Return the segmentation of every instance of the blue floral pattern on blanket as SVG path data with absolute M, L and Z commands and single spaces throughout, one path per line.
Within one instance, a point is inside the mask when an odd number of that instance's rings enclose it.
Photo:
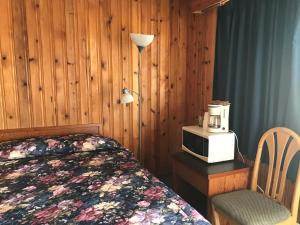
M 0 161 L 0 224 L 113 224 L 120 225 L 183 224 L 192 224 L 205 225 L 209 224 L 199 213 L 140 165 L 134 158 L 131 152 L 119 146 L 116 142 L 112 142 L 104 148 L 99 143 L 98 136 L 78 135 L 72 135 L 62 139 L 65 144 L 68 138 L 73 145 L 77 138 L 78 149 L 70 151 L 66 154 L 58 154 L 54 149 L 55 155 L 48 154 L 49 148 L 46 155 L 33 158 L 32 157 Z M 29 144 L 22 142 L 25 147 L 36 146 L 36 152 L 39 148 L 39 143 L 49 143 L 50 138 L 29 139 Z M 78 146 L 84 146 L 85 140 L 93 140 L 88 148 Z M 56 142 L 57 137 L 50 146 L 60 146 L 62 141 Z M 13 146 L 19 146 L 18 140 L 8 145 L 9 149 Z

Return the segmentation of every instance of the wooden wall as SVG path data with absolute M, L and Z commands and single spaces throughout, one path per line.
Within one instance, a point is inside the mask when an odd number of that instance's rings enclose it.
M 213 83 L 215 52 L 216 31 L 217 23 L 217 8 L 212 8 L 201 14 L 190 14 L 188 21 L 188 44 L 187 49 L 188 53 L 187 62 L 187 72 L 186 95 L 187 96 L 186 103 L 186 124 L 196 124 L 198 120 L 198 116 L 204 114 L 207 110 L 207 105 L 212 99 Z
M 180 131 L 184 122 L 186 105 L 185 96 L 187 49 L 187 22 L 188 8 L 185 0 L 0 0 L 0 129 L 64 125 L 71 124 L 102 123 L 103 135 L 112 136 L 129 148 L 135 150 L 137 145 L 137 101 L 132 105 L 124 106 L 119 104 L 121 90 L 124 86 L 137 90 L 137 50 L 128 37 L 130 32 L 155 33 L 155 41 L 143 52 L 142 76 L 143 94 L 143 154 L 146 166 L 152 170 L 166 173 L 170 171 L 170 153 L 180 148 Z

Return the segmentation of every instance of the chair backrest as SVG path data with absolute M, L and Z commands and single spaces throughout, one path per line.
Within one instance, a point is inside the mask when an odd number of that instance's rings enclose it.
M 300 149 L 300 138 L 298 134 L 291 130 L 287 128 L 277 127 L 278 128 L 273 128 L 264 133 L 262 137 L 259 142 L 254 167 L 252 180 L 251 184 L 251 188 L 253 191 L 257 191 L 258 176 L 261 160 L 262 153 L 265 143 L 269 152 L 268 174 L 265 187 L 264 194 L 273 199 L 279 202 L 282 202 L 283 195 L 286 181 L 286 178 L 289 166 L 293 158 Z M 295 183 L 295 187 L 292 199 L 291 210 L 292 216 L 297 215 L 298 211 L 300 191 L 300 169 L 298 164 L 296 181 Z

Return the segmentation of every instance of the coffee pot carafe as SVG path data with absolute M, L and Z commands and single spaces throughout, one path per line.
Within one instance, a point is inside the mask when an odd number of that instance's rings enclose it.
M 216 133 L 219 132 L 228 132 L 229 130 L 229 113 L 230 103 L 227 101 L 213 101 L 212 103 L 208 105 L 208 126 L 207 128 L 208 132 Z

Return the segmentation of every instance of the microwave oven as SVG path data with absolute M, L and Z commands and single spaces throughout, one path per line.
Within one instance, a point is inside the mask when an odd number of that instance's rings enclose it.
M 210 163 L 232 160 L 234 159 L 235 138 L 233 133 L 210 133 L 205 129 L 198 126 L 187 126 L 182 128 L 182 150 L 187 152 L 200 159 Z

